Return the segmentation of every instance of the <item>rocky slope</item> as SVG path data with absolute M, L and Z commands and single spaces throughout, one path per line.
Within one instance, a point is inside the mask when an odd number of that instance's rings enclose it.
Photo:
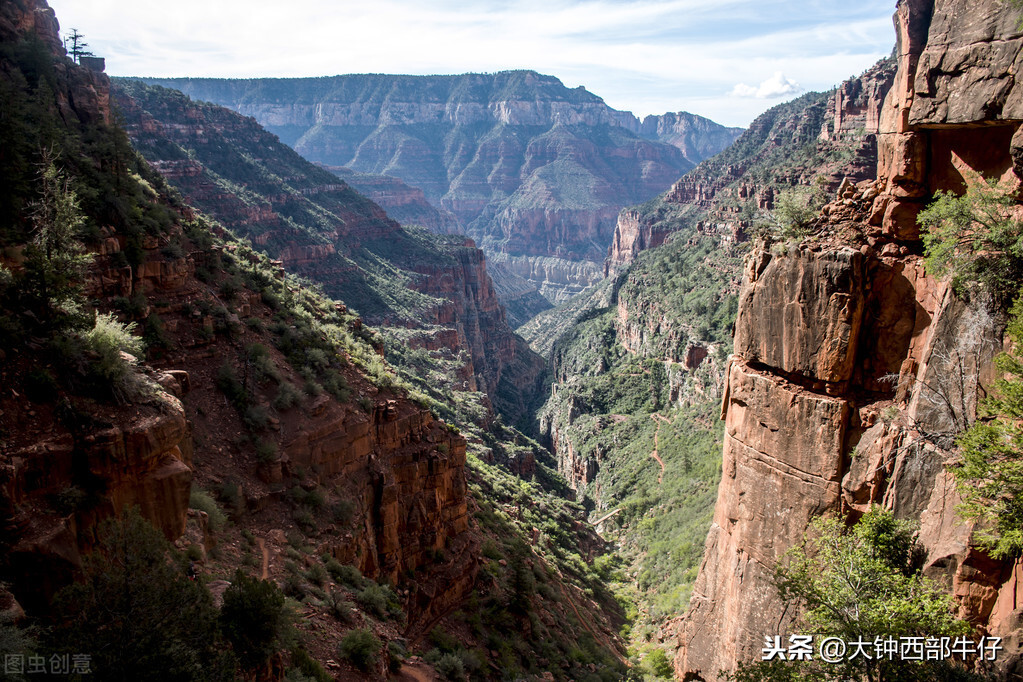
M 420 329 L 435 337 L 429 348 L 458 354 L 466 350 L 468 389 L 484 391 L 515 422 L 524 408 L 518 393 L 531 390 L 542 363 L 508 327 L 482 254 L 472 241 L 458 236 L 437 236 L 401 227 L 380 208 L 325 170 L 310 164 L 253 121 L 225 108 L 192 101 L 178 92 L 123 80 L 117 85 L 117 98 L 134 144 L 191 203 L 251 241 L 287 267 L 322 284 L 326 293 L 345 302 L 372 324 Z
M 990 359 L 1002 347 L 1000 324 L 977 303 L 967 304 L 923 269 L 916 215 L 938 188 L 959 192 L 979 175 L 1000 177 L 1013 167 L 1013 137 L 1020 120 L 1011 68 L 1022 46 L 1018 10 L 999 2 L 964 3 L 957 0 L 903 0 L 896 11 L 899 70 L 880 111 L 878 179 L 846 187 L 837 201 L 825 207 L 817 234 L 795 248 L 756 251 L 747 262 L 722 413 L 725 421 L 723 474 L 712 526 L 688 613 L 672 629 L 681 648 L 674 664 L 682 679 L 716 679 L 717 672 L 759 657 L 765 634 L 784 633 L 796 615 L 783 606 L 773 586 L 771 571 L 786 549 L 800 540 L 812 517 L 831 511 L 859 513 L 876 503 L 921 523 L 920 539 L 927 551 L 926 572 L 950 585 L 962 613 L 983 632 L 1004 638 L 1006 649 L 1000 661 L 1000 675 L 1019 674 L 1019 562 L 995 562 L 970 545 L 971 525 L 957 517 L 955 484 L 945 466 L 951 455 L 934 444 L 934 435 L 947 434 L 974 412 L 978 396 L 994 377 Z M 946 405 L 940 395 L 965 396 Z
M 324 168 L 339 177 L 361 194 L 382 207 L 392 219 L 405 226 L 421 226 L 432 232 L 444 234 L 454 233 L 463 234 L 465 230 L 454 215 L 447 211 L 436 208 L 429 203 L 421 189 L 409 186 L 398 178 L 393 176 L 361 173 L 348 168 L 336 166 L 325 166 Z
M 310 160 L 333 166 L 346 166 L 360 172 L 392 175 L 421 190 L 436 207 L 451 212 L 492 258 L 507 258 L 514 273 L 529 280 L 550 301 L 560 301 L 599 279 L 599 264 L 609 243 L 615 216 L 623 206 L 651 198 L 700 160 L 728 145 L 738 132 L 684 113 L 641 122 L 629 113 L 613 110 L 585 89 L 566 89 L 557 79 L 532 72 L 513 72 L 430 77 L 359 75 L 312 79 L 263 79 L 244 81 L 205 79 L 165 79 L 148 81 L 178 89 L 196 98 L 218 103 L 253 117 Z
M 499 311 L 478 250 L 459 237 L 447 240 L 423 234 L 420 250 L 442 249 L 444 259 L 390 264 L 391 271 L 418 275 L 439 323 L 410 328 L 399 344 L 372 331 L 342 303 L 332 301 L 188 206 L 130 146 L 124 131 L 110 125 L 108 80 L 71 63 L 60 48 L 56 21 L 43 0 L 18 0 L 0 5 L 0 86 L 5 116 L 1 118 L 0 321 L 0 566 L 5 642 L 24 640 L 26 617 L 45 617 L 54 591 L 75 576 L 103 530 L 98 522 L 134 504 L 199 567 L 199 584 L 220 600 L 237 570 L 271 580 L 302 605 L 295 610 L 299 650 L 276 652 L 260 675 L 268 679 L 293 678 L 299 668 L 349 679 L 384 679 L 411 647 L 430 661 L 410 660 L 404 673 L 416 677 L 464 667 L 476 678 L 529 674 L 553 679 L 622 678 L 621 612 L 588 566 L 605 548 L 562 497 L 537 445 L 497 422 L 490 431 L 464 415 L 459 395 L 442 385 L 468 364 L 469 348 L 453 338 L 476 323 L 486 338 L 488 311 Z M 83 229 L 66 234 L 60 248 L 73 253 L 83 244 L 91 254 L 88 272 L 65 283 L 72 321 L 53 314 L 54 287 L 35 288 L 42 258 L 31 239 L 42 228 L 25 207 L 66 198 L 71 223 L 78 219 L 71 192 L 77 193 Z M 289 181 L 337 203 L 314 204 L 278 198 L 253 212 L 253 195 L 236 185 L 202 196 L 215 204 L 237 208 L 238 230 L 286 224 L 282 254 L 292 241 L 318 244 L 294 217 L 304 210 L 340 211 L 350 190 L 292 176 Z M 357 246 L 375 237 L 393 244 L 404 232 L 357 195 L 335 227 L 348 228 Z M 341 638 L 361 626 L 382 640 L 367 671 L 338 658 Z M 130 337 L 128 323 L 136 323 L 149 349 L 137 363 L 105 345 L 111 336 Z M 69 181 L 43 193 L 36 172 L 41 148 L 49 149 Z M 193 121 L 175 133 L 216 138 L 238 122 Z M 421 362 L 420 392 L 381 357 Z M 94 311 L 114 314 L 103 344 L 87 340 Z M 215 186 L 222 177 L 198 164 L 177 166 Z M 106 363 L 122 370 L 117 389 L 95 368 Z M 458 417 L 467 435 L 437 419 L 434 411 Z M 521 478 L 481 460 L 514 462 Z M 165 137 L 156 137 L 172 161 L 181 158 Z M 265 173 L 265 186 L 284 186 L 274 172 Z M 467 476 L 467 448 L 475 469 Z M 323 257 L 308 250 L 307 264 Z M 478 381 L 470 372 L 458 384 Z
M 267 300 L 304 291 L 265 259 L 245 250 L 247 279 L 226 289 L 216 283 L 239 277 L 241 250 L 194 222 L 190 209 L 169 206 L 167 190 L 144 164 L 129 154 L 121 159 L 122 166 L 78 176 L 81 160 L 69 155 L 62 159 L 83 188 L 119 172 L 121 186 L 96 197 L 115 211 L 128 204 L 125 214 L 104 214 L 91 202 L 84 204 L 87 224 L 104 221 L 84 286 L 101 311 L 127 305 L 143 320 L 156 353 L 148 381 L 156 392 L 123 407 L 107 405 L 61 384 L 60 352 L 42 358 L 36 350 L 45 340 L 5 348 L 5 378 L 2 402 L 5 550 L 4 572 L 16 596 L 35 606 L 81 566 L 81 552 L 92 546 L 97 521 L 134 505 L 172 540 L 202 518 L 189 511 L 189 485 L 220 480 L 230 471 L 243 509 L 260 510 L 268 523 L 287 504 L 283 484 L 303 479 L 305 485 L 336 486 L 351 503 L 352 527 L 321 536 L 327 551 L 358 566 L 368 575 L 399 581 L 409 571 L 435 564 L 431 553 L 446 547 L 457 560 L 459 578 L 445 577 L 443 590 L 413 607 L 425 617 L 464 595 L 474 573 L 466 505 L 465 442 L 401 392 L 377 388 L 366 377 L 367 372 L 328 361 L 320 370 L 366 398 L 368 411 L 329 394 L 314 400 L 297 395 L 291 405 L 310 415 L 295 423 L 299 413 L 286 409 L 267 415 L 273 385 L 300 381 L 291 365 L 266 330 L 275 314 Z M 39 105 L 40 123 L 54 126 L 57 154 L 81 153 L 88 168 L 98 150 L 125 142 L 123 131 L 110 127 L 109 86 L 106 78 L 71 64 L 63 56 L 52 12 L 42 2 L 6 3 L 0 30 L 5 45 L 45 48 L 55 63 L 50 73 L 57 98 Z M 270 384 L 251 389 L 253 405 L 244 415 L 219 407 L 218 374 L 248 367 L 245 355 L 259 346 L 280 372 Z M 354 334 L 360 324 L 354 317 L 331 311 L 337 331 L 351 340 L 350 353 L 367 359 L 376 353 Z M 7 238 L 3 263 L 16 279 L 24 269 L 23 243 Z M 129 252 L 139 226 L 130 222 L 148 213 L 167 220 Z M 15 93 L 26 63 L 4 56 L 5 87 Z M 277 454 L 257 464 L 248 434 Z M 54 393 L 35 389 L 32 371 L 50 375 Z M 305 311 L 317 325 L 329 319 L 315 304 Z M 196 277 L 201 269 L 218 273 L 205 283 Z M 21 320 L 24 310 L 6 309 L 10 321 Z M 96 147 L 76 146 L 76 135 L 82 135 Z M 12 97 L 12 116 L 26 114 Z M 238 315 L 249 321 L 243 331 Z

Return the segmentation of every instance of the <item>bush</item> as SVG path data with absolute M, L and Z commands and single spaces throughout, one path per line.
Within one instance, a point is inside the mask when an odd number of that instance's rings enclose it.
M 370 583 L 356 594 L 356 600 L 366 609 L 379 618 L 385 618 L 391 615 L 397 615 L 401 610 L 395 593 L 388 587 L 374 583 Z
M 142 339 L 131 335 L 135 328 L 134 322 L 126 325 L 119 322 L 110 314 L 100 314 L 96 316 L 93 328 L 82 335 L 86 351 L 90 358 L 87 364 L 87 376 L 95 383 L 107 388 L 118 402 L 129 402 L 139 395 L 144 380 L 134 372 L 134 360 L 127 359 L 124 354 L 139 358 L 144 354 L 145 345 Z
M 396 673 L 400 671 L 405 661 L 408 657 L 409 653 L 405 645 L 396 640 L 392 640 L 387 642 L 388 664 L 390 671 Z
M 291 408 L 298 404 L 301 400 L 301 394 L 297 388 L 290 382 L 284 380 L 280 385 L 277 395 L 274 400 L 274 407 L 279 410 L 283 411 Z
M 300 647 L 293 650 L 291 656 L 292 670 L 298 669 L 306 679 L 315 682 L 333 682 L 333 678 L 323 667 L 319 662 L 312 658 L 304 648 Z M 289 680 L 293 679 L 289 676 Z
M 225 361 L 218 370 L 216 381 L 216 385 L 226 396 L 230 402 L 238 408 L 246 406 L 250 400 L 249 396 L 238 377 L 236 371 L 230 363 Z
M 238 570 L 231 585 L 224 593 L 224 601 L 220 616 L 221 624 L 225 635 L 234 647 L 235 652 L 246 668 L 253 669 L 263 664 L 283 645 L 290 634 L 290 617 L 285 605 L 285 594 L 272 582 L 253 578 Z
M 255 445 L 255 454 L 257 462 L 264 464 L 275 461 L 278 450 L 277 446 L 274 442 L 262 439 L 258 439 Z
M 1000 302 L 1007 303 L 1016 294 L 1023 277 L 1023 223 L 1014 217 L 1013 210 L 1016 200 L 1012 191 L 999 185 L 995 179 L 984 182 L 971 183 L 962 197 L 941 190 L 935 194 L 935 199 L 918 217 L 918 223 L 928 231 L 923 235 L 927 269 L 938 276 L 950 273 L 953 277 L 953 285 L 961 291 L 980 290 L 994 295 Z
M 776 235 L 786 238 L 799 238 L 807 234 L 810 224 L 818 217 L 820 210 L 824 203 L 824 196 L 820 186 L 814 188 L 804 187 L 793 188 L 781 191 L 774 200 L 774 208 L 769 217 L 769 227 Z
M 348 660 L 360 670 L 367 673 L 375 666 L 382 643 L 369 629 L 359 628 L 349 632 L 342 638 L 338 650 L 340 656 Z
M 464 663 L 460 657 L 453 653 L 448 653 L 439 657 L 433 665 L 439 674 L 441 674 L 445 679 L 460 682 L 466 679 Z
M 206 513 L 210 530 L 216 532 L 221 530 L 227 522 L 227 517 L 213 498 L 207 493 L 198 487 L 193 487 L 190 492 L 189 507 Z

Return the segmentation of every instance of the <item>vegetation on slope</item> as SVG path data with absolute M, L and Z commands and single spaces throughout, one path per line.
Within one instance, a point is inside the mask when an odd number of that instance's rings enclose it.
M 499 423 L 488 430 L 482 395 L 475 393 L 461 405 L 446 391 L 418 393 L 413 384 L 434 387 L 430 373 L 410 369 L 420 360 L 454 376 L 461 365 L 443 354 L 414 355 L 396 371 L 379 354 L 385 344 L 352 313 L 202 216 L 193 216 L 176 195 L 130 148 L 122 131 L 90 121 L 62 121 L 51 95 L 66 86 L 57 73 L 82 75 L 31 38 L 13 48 L 4 43 L 4 124 L 28 137 L 3 137 L 5 167 L 7 218 L 0 223 L 6 266 L 0 273 L 4 384 L 3 405 L 4 453 L 33 436 L 34 431 L 84 428 L 123 417 L 99 394 L 58 373 L 52 350 L 70 334 L 86 340 L 90 328 L 54 322 L 72 312 L 93 323 L 97 345 L 82 356 L 82 368 L 102 367 L 103 353 L 123 347 L 143 354 L 128 322 L 135 322 L 147 341 L 149 363 L 138 365 L 139 375 L 155 376 L 151 365 L 188 366 L 196 389 L 185 401 L 194 425 L 196 483 L 191 504 L 209 519 L 208 535 L 190 521 L 184 558 L 127 521 L 133 544 L 154 551 L 136 556 L 152 574 L 133 566 L 124 579 L 139 583 L 155 615 L 191 602 L 201 613 L 184 610 L 201 642 L 173 630 L 181 619 L 127 622 L 122 614 L 115 621 L 136 634 L 117 638 L 121 646 L 141 646 L 149 656 L 131 660 L 98 656 L 108 633 L 79 628 L 83 650 L 107 673 L 122 665 L 133 680 L 164 673 L 194 680 L 194 661 L 209 663 L 208 676 L 236 674 L 232 653 L 244 668 L 290 664 L 289 679 L 323 679 L 327 674 L 316 660 L 347 660 L 355 668 L 378 670 L 377 664 L 402 660 L 409 648 L 440 652 L 435 662 L 453 680 L 463 673 L 500 679 L 551 668 L 558 679 L 622 679 L 613 628 L 599 626 L 615 608 L 591 566 L 600 545 L 576 519 L 579 512 L 558 496 L 472 458 L 480 529 L 495 558 L 477 585 L 488 620 L 453 647 L 440 631 L 428 640 L 403 642 L 406 615 L 396 586 L 379 585 L 316 550 L 317 539 L 339 534 L 356 521 L 344 480 L 328 486 L 286 464 L 272 487 L 261 481 L 280 466 L 284 429 L 297 425 L 325 393 L 346 411 L 370 410 L 376 398 L 411 396 L 462 421 L 480 457 L 535 458 L 543 449 Z M 157 290 L 84 295 L 99 274 L 145 264 L 169 271 L 184 263 L 185 287 L 171 294 Z M 98 538 L 118 546 L 96 554 L 96 579 L 71 596 L 78 624 L 94 622 L 91 609 L 114 605 L 104 591 L 119 574 L 102 561 L 116 562 L 121 530 L 98 529 Z M 76 478 L 42 515 L 76 515 L 86 529 L 104 495 Z M 209 621 L 208 599 L 189 593 L 219 580 L 231 581 L 220 622 Z M 100 237 L 118 242 L 93 256 L 87 273 L 60 266 L 64 253 L 76 258 L 82 244 L 96 251 Z M 261 629 L 282 606 L 296 614 L 297 639 Z M 48 129 L 56 173 L 36 174 L 41 156 L 31 142 L 40 132 Z M 541 463 L 523 473 L 555 491 L 565 489 L 556 474 Z M 10 402 L 29 393 L 33 423 L 12 424 Z M 270 574 L 291 601 L 282 601 L 276 587 L 262 580 L 270 550 L 288 559 L 271 563 Z M 448 620 L 456 630 L 476 613 L 474 603 Z M 187 655 L 148 673 L 167 649 Z M 199 565 L 199 584 L 182 580 L 189 559 Z M 123 413 L 148 414 L 145 407 L 126 395 Z M 467 647 L 476 647 L 482 668 L 469 670 Z M 50 213 L 33 222 L 26 208 L 40 203 Z M 524 493 L 533 505 L 522 514 L 512 509 Z M 496 660 L 485 645 L 504 636 Z M 27 639 L 4 624 L 3 640 Z M 389 641 L 360 636 L 369 626 Z M 285 543 L 271 539 L 271 529 L 288 535 Z M 66 285 L 57 286 L 56 274 L 70 275 Z M 559 641 L 539 659 L 534 652 Z M 394 246 L 381 238 L 377 252 Z M 288 657 L 279 651 L 297 641 Z M 509 626 L 523 635 L 508 639 Z M 452 559 L 439 553 L 437 566 Z

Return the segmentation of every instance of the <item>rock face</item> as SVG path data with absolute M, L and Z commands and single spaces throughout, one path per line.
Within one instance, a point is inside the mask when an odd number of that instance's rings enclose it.
M 357 172 L 349 168 L 341 167 L 326 167 L 326 169 L 344 180 L 358 192 L 382 207 L 392 219 L 404 225 L 418 225 L 440 234 L 464 233 L 464 229 L 454 215 L 447 211 L 433 207 L 427 200 L 422 190 L 408 185 L 396 177 Z
M 429 77 L 360 75 L 315 79 L 266 79 L 247 81 L 203 79 L 149 80 L 250 115 L 313 162 L 347 167 L 359 172 L 391 175 L 422 189 L 433 206 L 451 213 L 488 254 L 528 259 L 557 259 L 557 276 L 529 278 L 552 303 L 562 300 L 593 281 L 575 271 L 576 264 L 600 264 L 610 240 L 615 218 L 621 207 L 650 199 L 701 160 L 725 148 L 737 132 L 683 112 L 639 120 L 627 112 L 616 111 L 582 88 L 571 90 L 552 77 L 526 71 Z
M 791 185 L 809 185 L 821 177 L 832 192 L 845 177 L 854 182 L 875 177 L 878 136 L 883 99 L 895 76 L 894 60 L 883 60 L 859 77 L 847 80 L 830 94 L 812 93 L 764 113 L 722 155 L 705 162 L 673 184 L 660 200 L 662 206 L 679 208 L 669 216 L 660 206 L 652 210 L 631 208 L 620 212 L 605 263 L 605 274 L 621 270 L 642 251 L 659 245 L 678 228 L 678 220 L 695 221 L 740 239 L 749 231 L 757 212 L 773 208 L 774 193 Z
M 881 108 L 878 180 L 846 187 L 837 201 L 825 207 L 818 236 L 784 253 L 755 252 L 748 260 L 736 326 L 735 349 L 722 409 L 726 428 L 722 477 L 713 524 L 688 613 L 673 625 L 680 649 L 674 665 L 681 679 L 715 679 L 718 672 L 759 658 L 764 635 L 785 633 L 796 615 L 781 604 L 770 576 L 783 553 L 800 539 L 813 517 L 830 511 L 858 515 L 877 503 L 921 523 L 920 539 L 927 551 L 925 572 L 949 584 L 960 605 L 960 614 L 986 633 L 1004 638 L 1007 645 L 999 664 L 1002 676 L 1019 665 L 1021 600 L 1017 589 L 1019 564 L 993 561 L 968 545 L 972 527 L 955 516 L 955 484 L 943 465 L 951 456 L 920 434 L 952 434 L 955 424 L 971 418 L 984 386 L 994 379 L 991 360 L 1001 348 L 1001 329 L 988 313 L 965 303 L 924 272 L 914 217 L 936 189 L 958 190 L 977 173 L 1000 176 L 1012 167 L 1012 138 L 1019 125 L 1010 67 L 1023 46 L 1016 12 L 1000 1 L 967 3 L 956 0 L 903 0 L 897 10 L 899 70 Z M 837 131 L 851 119 L 845 114 L 835 118 Z M 954 394 L 964 397 L 946 404 L 939 396 Z
M 684 112 L 670 112 L 662 115 L 650 115 L 644 118 L 638 129 L 629 127 L 644 138 L 658 140 L 678 147 L 688 159 L 696 163 L 713 156 L 730 146 L 744 131 L 742 128 L 724 127 L 702 117 Z

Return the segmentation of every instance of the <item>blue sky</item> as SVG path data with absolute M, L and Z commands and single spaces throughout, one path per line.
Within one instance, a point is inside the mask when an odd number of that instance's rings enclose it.
M 686 110 L 729 125 L 745 125 L 767 108 L 807 90 L 826 90 L 890 53 L 895 40 L 891 20 L 895 0 L 822 1 L 744 0 L 439 0 L 341 0 L 177 0 L 173 3 L 142 0 L 50 0 L 64 29 L 79 28 L 95 53 L 106 58 L 110 75 L 257 77 L 262 76 L 315 76 L 348 73 L 455 73 L 531 69 L 559 77 L 569 88 L 582 85 L 614 107 L 641 115 Z

